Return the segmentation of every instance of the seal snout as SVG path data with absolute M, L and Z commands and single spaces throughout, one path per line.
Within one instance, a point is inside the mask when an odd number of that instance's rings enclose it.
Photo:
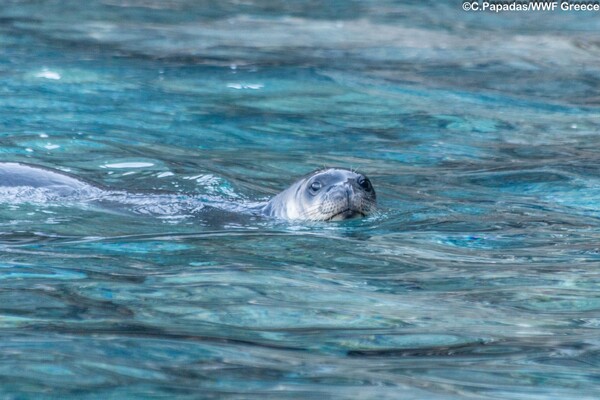
M 351 199 L 354 192 L 352 186 L 348 182 L 332 186 L 330 190 L 330 196 L 331 200 L 337 202 L 341 204 L 345 203 L 348 207 L 351 205 Z
M 322 211 L 332 216 L 328 220 L 342 220 L 365 215 L 360 209 L 360 203 L 356 201 L 355 189 L 353 184 L 349 179 L 347 181 L 330 187 L 325 200 L 323 202 L 322 207 Z

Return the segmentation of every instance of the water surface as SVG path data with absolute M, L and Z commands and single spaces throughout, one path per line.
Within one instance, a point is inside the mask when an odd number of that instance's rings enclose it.
M 600 21 L 595 13 L 465 13 L 456 2 L 333 1 L 323 4 L 307 1 L 286 2 L 109 0 L 86 1 L 9 1 L 0 11 L 0 147 L 2 161 L 27 162 L 62 170 L 113 190 L 141 194 L 122 207 L 94 207 L 76 202 L 37 202 L 4 192 L 0 198 L 0 395 L 9 398 L 145 398 L 175 396 L 182 398 L 403 398 L 592 399 L 600 397 L 600 88 Z M 188 195 L 234 203 L 262 201 L 289 185 L 295 178 L 323 165 L 356 168 L 370 176 L 379 196 L 380 213 L 364 220 L 328 224 L 278 221 L 186 203 Z

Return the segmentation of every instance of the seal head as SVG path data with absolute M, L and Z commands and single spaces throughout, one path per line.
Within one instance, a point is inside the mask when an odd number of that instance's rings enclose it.
M 293 184 L 287 189 L 272 198 L 262 210 L 264 215 L 285 219 L 299 220 L 328 221 L 343 220 L 358 217 L 363 217 L 373 212 L 376 206 L 376 194 L 369 179 L 363 175 L 349 170 L 333 169 L 318 170 L 302 178 Z

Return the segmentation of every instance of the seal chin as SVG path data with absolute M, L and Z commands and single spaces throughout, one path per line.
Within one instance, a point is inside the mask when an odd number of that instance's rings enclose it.
M 365 216 L 365 214 L 359 211 L 350 209 L 345 209 L 326 220 L 329 221 L 340 221 L 348 219 L 356 218 Z

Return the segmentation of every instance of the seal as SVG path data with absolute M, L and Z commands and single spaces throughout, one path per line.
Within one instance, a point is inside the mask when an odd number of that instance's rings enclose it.
M 263 215 L 292 220 L 331 221 L 342 220 L 369 215 L 376 209 L 376 196 L 375 191 L 369 179 L 364 175 L 345 169 L 330 168 L 315 171 L 301 178 L 285 190 L 272 198 L 261 210 Z
M 8 162 L 4 163 L 0 163 L 0 186 L 7 187 L 16 187 L 43 188 L 51 190 L 60 195 L 68 195 L 71 193 L 82 191 L 90 188 L 90 185 L 75 177 L 71 176 L 66 173 L 32 165 L 17 163 Z
M 283 219 L 314 221 L 335 221 L 364 216 L 373 212 L 376 206 L 376 194 L 370 180 L 364 175 L 345 169 L 330 168 L 315 171 L 303 177 L 267 202 L 250 208 L 221 201 L 213 201 L 201 205 L 228 210 L 246 210 L 254 214 Z M 89 201 L 136 206 L 159 203 L 166 200 L 174 201 L 166 196 L 112 191 L 95 184 L 88 183 L 76 177 L 63 172 L 33 165 L 9 162 L 5 163 L 0 162 L 0 187 L 17 188 L 26 188 L 13 195 L 23 201 L 30 201 L 34 198 L 40 201 L 72 200 Z M 197 198 L 192 197 L 191 200 L 197 208 Z M 178 198 L 179 203 L 187 201 Z

